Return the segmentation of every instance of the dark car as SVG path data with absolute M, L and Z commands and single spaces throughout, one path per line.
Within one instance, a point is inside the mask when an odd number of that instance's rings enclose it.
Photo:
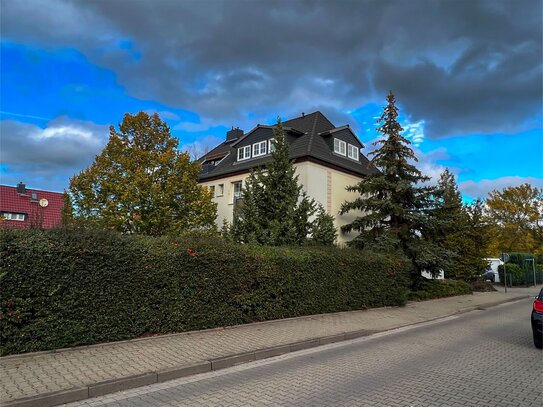
M 543 348 L 543 287 L 538 296 L 535 298 L 531 315 L 531 322 L 533 334 L 533 339 L 535 347 L 541 349 Z

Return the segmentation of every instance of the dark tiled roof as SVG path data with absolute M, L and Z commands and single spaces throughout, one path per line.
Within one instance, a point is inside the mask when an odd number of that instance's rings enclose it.
M 290 158 L 297 161 L 310 160 L 339 169 L 362 176 L 378 171 L 368 163 L 369 161 L 361 152 L 359 162 L 338 155 L 333 152 L 333 141 L 328 140 L 332 134 L 342 134 L 363 148 L 362 144 L 348 126 L 336 127 L 319 111 L 282 122 L 290 148 Z M 269 133 L 268 138 L 273 138 L 273 126 L 258 126 L 235 142 L 231 143 L 223 142 L 198 160 L 203 163 L 208 159 L 224 153 L 229 153 L 217 166 L 204 164 L 200 177 L 201 181 L 218 178 L 231 174 L 243 172 L 263 165 L 271 159 L 271 155 L 237 162 L 237 144 L 244 144 L 244 140 L 251 137 L 261 137 L 263 132 Z

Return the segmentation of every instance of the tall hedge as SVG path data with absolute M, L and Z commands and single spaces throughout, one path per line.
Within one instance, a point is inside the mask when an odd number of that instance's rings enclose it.
M 135 338 L 145 334 L 177 332 L 304 315 L 386 306 L 402 305 L 406 302 L 407 264 L 385 256 L 331 248 L 275 248 L 238 245 L 221 239 L 207 236 L 195 236 L 176 239 L 120 235 L 114 232 L 61 230 L 48 231 L 28 230 L 0 230 L 1 297 L 0 322 L 2 355 L 66 347 Z

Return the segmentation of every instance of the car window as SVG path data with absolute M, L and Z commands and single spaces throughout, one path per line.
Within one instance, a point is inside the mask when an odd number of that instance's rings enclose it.
M 542 288 L 538 296 L 539 301 L 540 300 L 543 300 L 543 288 Z

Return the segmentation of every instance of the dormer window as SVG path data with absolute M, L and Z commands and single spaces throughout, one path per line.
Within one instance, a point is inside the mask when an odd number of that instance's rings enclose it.
M 351 159 L 358 161 L 359 159 L 359 151 L 356 145 L 348 144 L 348 157 Z
M 334 138 L 334 152 L 341 155 L 346 156 L 346 142 L 336 138 Z
M 262 156 L 266 154 L 266 149 L 267 141 L 263 141 L 261 142 L 260 142 L 253 144 L 253 157 L 257 157 Z
M 240 147 L 238 150 L 238 161 L 249 159 L 251 156 L 251 147 L 250 145 L 248 146 Z
M 275 138 L 274 140 L 273 138 L 268 141 L 268 151 L 270 154 L 274 152 L 276 149 L 275 142 Z

